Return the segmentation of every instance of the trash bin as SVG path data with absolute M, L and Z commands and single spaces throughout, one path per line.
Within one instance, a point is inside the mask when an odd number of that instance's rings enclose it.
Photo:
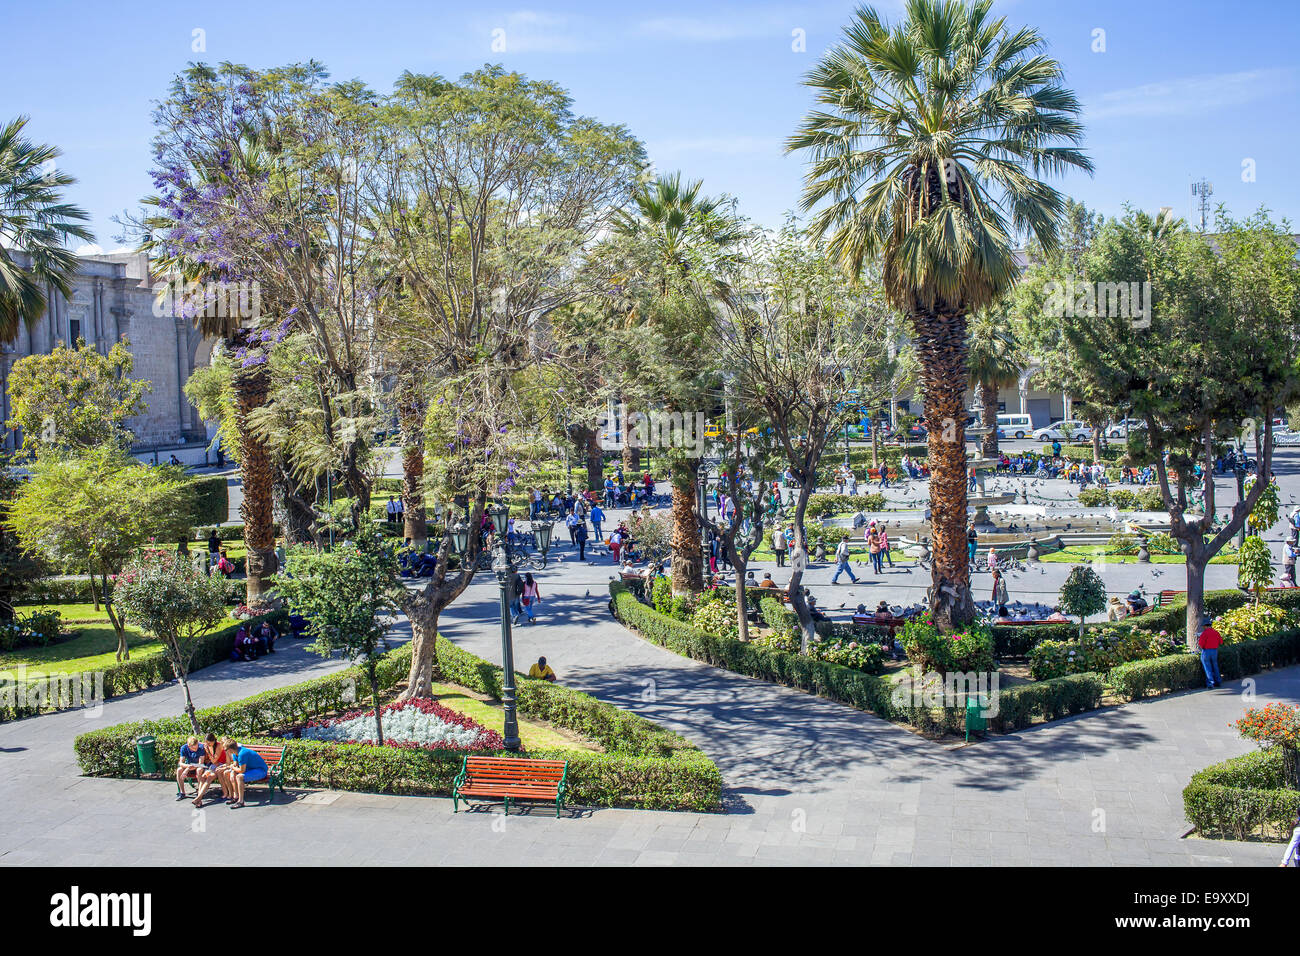
M 983 734 L 986 729 L 986 720 L 982 713 L 984 706 L 982 698 L 972 695 L 968 695 L 966 700 L 965 721 L 966 739 L 968 743 L 972 732 Z
M 139 769 L 142 774 L 151 774 L 157 772 L 156 752 L 156 739 L 152 736 L 142 736 L 137 739 L 136 750 L 137 761 Z

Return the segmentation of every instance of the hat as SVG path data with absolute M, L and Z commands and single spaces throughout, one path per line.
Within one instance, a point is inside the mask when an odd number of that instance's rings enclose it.
M 1212 618 L 1209 614 L 1205 614 L 1202 618 L 1201 623 L 1203 627 L 1209 627 L 1212 622 Z
M 1141 596 L 1140 591 L 1141 590 L 1135 589 L 1127 595 L 1131 598 L 1136 598 Z

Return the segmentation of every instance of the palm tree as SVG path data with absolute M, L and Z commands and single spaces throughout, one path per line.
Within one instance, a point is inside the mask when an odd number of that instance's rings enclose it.
M 673 323 L 690 321 L 709 309 L 710 298 L 728 298 L 731 293 L 715 263 L 732 255 L 747 234 L 724 200 L 703 196 L 701 180 L 683 182 L 679 171 L 648 183 L 634 194 L 636 214 L 623 214 L 616 227 L 622 235 L 640 244 L 648 255 L 626 279 L 649 289 L 645 310 L 634 307 L 627 312 L 625 324 L 651 323 L 669 338 L 681 344 L 684 335 L 704 330 L 704 322 L 696 323 L 696 329 L 677 328 L 681 335 L 674 334 Z M 696 485 L 699 461 L 679 453 L 669 454 L 672 491 L 672 581 L 674 594 L 698 592 L 703 589 L 699 526 L 696 515 Z M 692 355 L 685 355 L 686 364 L 669 362 L 683 391 L 699 395 L 699 364 Z
M 981 310 L 969 319 L 967 344 L 967 359 L 971 385 L 978 389 L 982 408 L 982 425 L 990 430 L 983 438 L 981 452 L 984 457 L 996 457 L 999 452 L 997 429 L 997 407 L 1000 388 L 1016 384 L 1024 364 L 1023 352 L 1016 340 L 1011 321 L 1007 314 L 997 306 Z
M 62 201 L 61 190 L 77 181 L 73 177 L 55 170 L 52 164 L 62 153 L 57 147 L 34 144 L 21 134 L 29 118 L 19 117 L 0 128 L 0 340 L 11 342 L 16 339 L 23 324 L 33 325 L 46 313 L 46 283 L 65 296 L 71 296 L 70 278 L 77 272 L 77 256 L 64 245 L 70 239 L 92 240 L 92 233 L 80 223 L 89 219 L 85 210 Z M 23 252 L 29 261 L 27 269 L 18 263 L 12 252 Z
M 251 423 L 268 403 L 272 384 L 266 362 L 235 362 L 233 379 L 234 413 L 239 439 L 238 455 L 242 490 L 241 512 L 246 548 L 246 602 L 251 605 L 259 601 L 265 590 L 265 581 L 277 572 L 273 510 L 276 469 L 268 442 L 257 434 Z M 161 212 L 146 216 L 143 224 L 147 230 L 140 249 L 151 254 L 160 272 L 201 284 L 221 277 L 221 273 L 170 245 L 167 239 L 173 220 Z M 233 357 L 260 342 L 261 331 L 246 326 L 241 318 L 224 309 L 197 308 L 193 317 L 194 326 L 205 336 L 219 338 L 225 351 Z M 256 130 L 246 124 L 237 159 L 256 174 L 274 161 L 262 144 Z M 202 183 L 219 186 L 228 175 L 214 158 L 193 160 L 195 173 Z M 157 196 L 144 199 L 146 207 L 161 207 Z M 274 299 L 274 291 L 263 286 L 262 299 Z
M 869 259 L 879 258 L 886 295 L 912 323 L 929 430 L 933 565 L 929 600 L 937 624 L 946 630 L 973 619 L 965 538 L 966 512 L 964 409 L 967 316 L 996 301 L 1016 280 L 1011 229 L 1032 234 L 1047 248 L 1055 248 L 1063 197 L 1039 178 L 1041 174 L 1093 168 L 1077 146 L 1083 135 L 1077 98 L 1063 86 L 1060 63 L 1042 53 L 1043 40 L 1032 28 L 1008 29 L 1004 19 L 990 17 L 991 0 L 968 4 L 952 0 L 908 0 L 905 18 L 890 29 L 871 8 L 858 9 L 840 44 L 828 51 L 806 79 L 822 107 L 811 112 L 787 144 L 789 150 L 806 150 L 811 158 L 801 206 L 816 212 L 809 224 L 815 235 L 830 235 L 829 248 L 855 277 Z

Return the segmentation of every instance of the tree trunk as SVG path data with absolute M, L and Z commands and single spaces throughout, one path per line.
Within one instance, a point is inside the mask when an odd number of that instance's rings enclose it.
M 1184 541 L 1182 546 L 1186 557 L 1186 572 L 1187 598 L 1185 619 L 1186 633 L 1185 637 L 1188 650 L 1195 654 L 1199 653 L 1198 637 L 1201 629 L 1201 620 L 1204 614 L 1204 580 L 1205 570 L 1210 556 L 1204 547 L 1196 548 Z
M 1091 430 L 1091 438 L 1094 463 L 1101 461 L 1101 445 L 1102 429 L 1094 424 Z
M 749 642 L 749 627 L 747 615 L 747 607 L 745 579 L 747 560 L 734 554 L 733 559 L 739 562 L 734 565 L 736 569 L 736 578 L 734 588 L 738 619 L 738 637 L 743 642 Z
M 423 550 L 427 539 L 427 516 L 423 488 L 425 446 L 424 425 L 427 409 L 427 399 L 420 383 L 405 375 L 398 400 L 399 426 L 401 430 L 403 479 L 402 491 L 404 535 L 418 550 Z
M 672 589 L 674 595 L 695 594 L 701 592 L 704 586 L 701 559 L 701 544 L 700 531 L 696 518 L 695 484 L 698 467 L 698 459 L 680 457 L 673 460 L 670 469 L 672 488 L 672 509 L 673 524 L 670 544 Z
M 180 662 L 180 650 L 178 644 L 171 644 L 168 649 L 172 659 L 171 663 L 175 674 L 183 689 L 186 702 L 184 711 L 190 722 L 192 731 L 197 736 L 201 736 L 202 732 L 196 716 L 196 709 L 193 702 L 187 676 L 186 669 Z
M 115 652 L 115 658 L 117 662 L 126 661 L 130 658 L 124 623 L 120 614 L 114 609 L 108 589 L 108 576 L 106 571 L 101 571 L 101 587 L 105 597 L 104 608 L 114 629 L 118 641 L 118 645 Z M 91 577 L 91 584 L 93 590 L 95 586 L 93 571 Z
M 255 437 L 248 424 L 250 414 L 267 403 L 269 388 L 269 378 L 264 364 L 237 373 L 234 383 L 235 411 L 240 443 L 240 465 L 243 495 L 240 511 L 244 524 L 244 536 L 247 550 L 246 565 L 246 604 L 252 605 L 261 599 L 264 589 L 264 578 L 273 575 L 277 569 L 273 516 L 274 469 L 265 444 Z
M 371 661 L 368 666 L 369 679 L 372 692 L 372 701 L 375 711 L 377 734 L 377 746 L 384 746 L 381 710 L 379 700 L 379 687 L 375 664 Z
M 801 653 L 806 655 L 810 644 L 815 636 L 815 628 L 810 609 L 802 594 L 802 575 L 808 559 L 808 552 L 804 521 L 807 504 L 814 489 L 816 461 L 807 470 L 808 479 L 801 483 L 792 520 L 795 533 L 795 540 L 789 555 L 791 561 L 792 571 L 788 587 L 789 603 L 799 620 Z M 802 554 L 802 562 L 797 556 Z
M 433 677 L 439 673 L 436 645 L 437 628 L 440 610 L 434 605 L 421 602 L 408 605 L 405 610 L 412 627 L 412 660 L 406 688 L 401 697 L 407 699 L 432 696 Z
M 585 448 L 588 489 L 600 493 L 603 489 L 603 452 L 596 429 L 586 430 L 586 441 Z
M 966 322 L 964 314 L 947 315 L 919 313 L 913 316 L 928 431 L 928 455 L 930 470 L 932 581 L 928 599 L 935 624 L 944 633 L 961 627 L 974 620 L 975 610 L 970 588 L 967 542 L 967 484 L 964 392 L 968 377 L 966 366 Z
M 980 383 L 980 389 L 982 406 L 981 421 L 982 426 L 992 429 L 982 439 L 982 455 L 987 458 L 999 457 L 999 444 L 997 430 L 997 408 L 999 388 L 995 383 Z

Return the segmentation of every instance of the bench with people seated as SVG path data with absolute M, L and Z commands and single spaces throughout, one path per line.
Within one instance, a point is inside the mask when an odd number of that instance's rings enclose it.
M 284 794 L 284 774 L 283 759 L 287 748 L 283 746 L 256 744 L 243 744 L 246 748 L 258 754 L 266 763 L 268 772 L 266 779 L 268 790 L 268 799 L 274 800 L 276 787 Z
M 557 818 L 563 805 L 567 773 L 567 761 L 473 756 L 465 756 L 462 767 L 453 783 L 453 812 L 458 812 L 459 802 L 471 796 L 504 800 L 507 815 L 512 799 L 554 800 Z

